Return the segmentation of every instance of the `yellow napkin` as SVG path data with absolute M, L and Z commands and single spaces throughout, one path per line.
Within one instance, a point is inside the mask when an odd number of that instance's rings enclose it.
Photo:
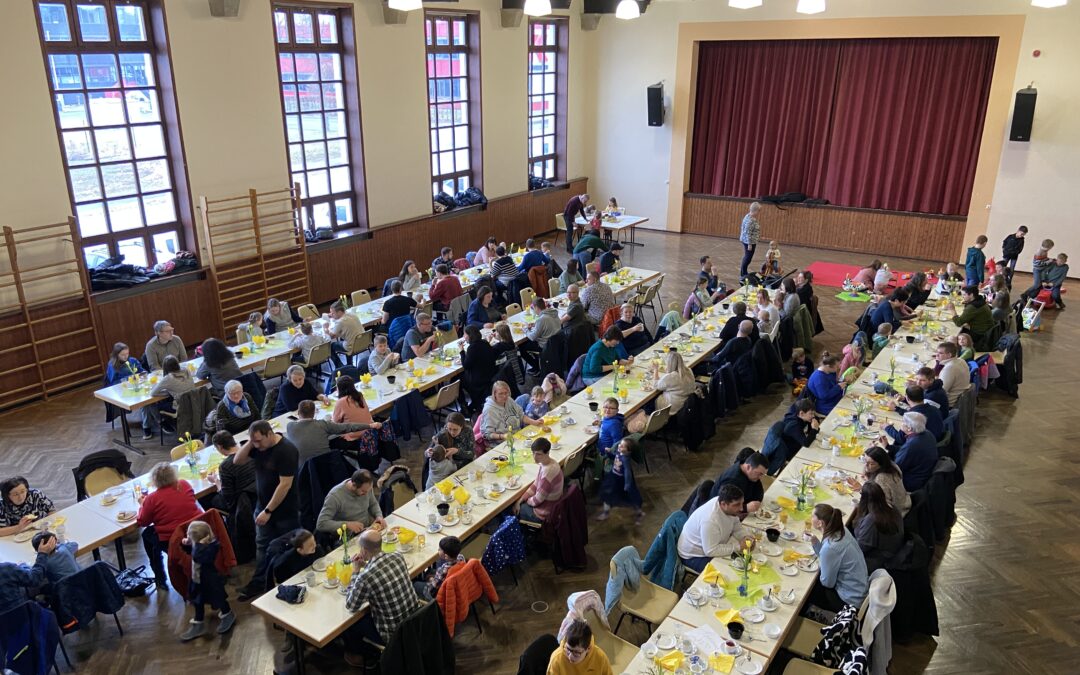
M 816 462 L 808 463 L 807 468 L 811 473 L 815 473 L 823 467 L 823 464 Z
M 734 608 L 730 608 L 725 610 L 716 611 L 715 615 L 717 619 L 721 624 L 725 625 L 731 622 L 738 620 L 740 617 L 738 610 Z
M 657 662 L 663 669 L 673 671 L 678 670 L 682 665 L 684 661 L 684 655 L 678 651 L 673 651 L 658 659 Z
M 404 527 L 400 527 L 398 533 L 400 543 L 404 544 L 408 544 L 414 540 L 417 535 L 415 531 Z
M 708 324 L 705 326 L 706 330 L 711 331 L 715 330 L 715 326 L 712 324 Z
M 735 657 L 731 655 L 717 654 L 709 658 L 709 667 L 713 670 L 720 673 L 730 673 L 734 665 Z
M 424 374 L 427 375 L 433 375 L 436 373 L 436 369 L 434 366 L 430 366 L 424 370 Z
M 726 580 L 723 576 L 710 562 L 706 566 L 701 575 L 702 581 L 707 584 L 722 584 L 726 582 Z
M 778 496 L 776 499 L 777 503 L 784 509 L 794 509 L 796 505 L 795 501 L 785 496 Z
M 702 343 L 705 339 L 699 336 L 693 336 L 690 341 L 693 343 Z
M 797 552 L 791 549 L 786 549 L 783 554 L 783 560 L 788 563 L 795 562 L 802 559 L 809 557 L 809 556 Z
M 454 490 L 454 485 L 449 479 L 445 479 L 435 484 L 435 487 L 444 495 L 448 495 Z
M 453 497 L 458 503 L 463 505 L 469 501 L 470 497 L 470 493 L 466 489 L 461 486 L 453 488 L 452 493 Z

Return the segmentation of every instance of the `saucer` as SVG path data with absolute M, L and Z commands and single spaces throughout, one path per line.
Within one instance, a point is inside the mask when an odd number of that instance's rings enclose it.
M 819 564 L 817 560 L 800 559 L 796 564 L 799 569 L 806 572 L 816 572 L 819 568 Z
M 778 556 L 782 554 L 782 548 L 777 544 L 770 542 L 761 542 L 758 546 L 759 550 L 766 555 L 772 557 Z
M 721 645 L 721 653 L 732 656 L 738 656 L 742 654 L 743 649 L 739 643 L 735 642 L 734 641 L 733 646 L 729 647 L 726 642 Z
M 788 605 L 792 604 L 796 598 L 795 593 L 793 589 L 788 589 L 787 591 L 783 591 L 777 595 L 777 596 L 781 603 Z
M 746 607 L 739 611 L 739 614 L 742 618 L 751 623 L 759 623 L 764 621 L 765 614 L 762 610 L 756 607 Z
M 778 625 L 769 623 L 764 626 L 763 629 L 764 634 L 771 639 L 777 639 L 782 633 L 782 629 Z
M 324 572 L 326 569 L 328 564 L 326 560 L 322 559 L 317 559 L 312 565 L 312 569 L 317 572 Z
M 443 522 L 442 524 L 448 527 L 456 525 L 459 521 L 459 518 L 456 516 L 448 516 L 443 517 Z
M 791 541 L 796 539 L 797 536 L 795 532 L 790 530 L 782 531 L 780 536 L 784 539 Z
M 741 660 L 736 662 L 736 667 L 741 674 L 746 675 L 757 675 L 762 672 L 762 665 L 757 662 L 749 660 Z
M 135 519 L 138 513 L 134 512 L 122 511 L 116 514 L 117 520 L 121 522 L 127 522 Z
M 797 576 L 798 572 L 798 569 L 795 565 L 789 564 L 779 566 L 779 572 L 786 576 Z
M 430 533 L 437 533 L 442 530 L 442 525 L 436 522 L 436 523 L 427 525 L 427 531 Z
M 340 585 L 338 580 L 335 579 L 333 580 L 328 579 L 322 582 L 323 587 L 330 589 L 336 588 Z
M 668 650 L 673 649 L 676 645 L 676 640 L 674 635 L 661 633 L 658 636 L 656 644 L 659 649 L 664 650 Z

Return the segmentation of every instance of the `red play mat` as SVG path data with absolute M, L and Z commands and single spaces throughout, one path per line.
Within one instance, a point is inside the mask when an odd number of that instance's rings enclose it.
M 845 277 L 854 278 L 862 268 L 861 266 L 816 261 L 805 268 L 813 273 L 813 284 L 820 286 L 827 286 L 842 287 Z M 894 275 L 894 285 L 901 286 L 905 284 L 910 277 L 912 273 L 895 270 L 891 270 Z

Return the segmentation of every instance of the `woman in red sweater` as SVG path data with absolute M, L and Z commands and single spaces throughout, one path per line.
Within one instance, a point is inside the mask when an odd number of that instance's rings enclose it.
M 196 501 L 193 489 L 187 481 L 179 479 L 176 468 L 168 462 L 160 462 L 151 470 L 150 479 L 155 491 L 139 498 L 140 508 L 136 521 L 139 526 L 143 527 L 142 540 L 158 588 L 163 590 L 168 587 L 162 557 L 176 528 L 202 513 L 202 509 Z

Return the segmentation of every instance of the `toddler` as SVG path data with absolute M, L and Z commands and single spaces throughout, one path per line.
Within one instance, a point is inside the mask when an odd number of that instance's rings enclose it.
M 429 469 L 428 478 L 424 488 L 430 489 L 440 482 L 450 477 L 457 469 L 456 465 L 451 458 L 447 456 L 446 449 L 440 445 L 434 445 L 430 451 Z
M 205 522 L 196 520 L 189 524 L 186 537 L 181 542 L 183 549 L 190 554 L 192 567 L 189 590 L 189 601 L 194 607 L 195 613 L 186 632 L 181 635 L 181 640 L 187 642 L 206 634 L 205 617 L 205 605 L 210 604 L 211 608 L 218 610 L 220 622 L 217 630 L 217 634 L 224 634 L 231 630 L 235 622 L 236 618 L 228 603 L 224 579 L 218 571 L 215 564 L 220 547 L 209 525 Z
M 884 348 L 888 346 L 892 333 L 892 324 L 886 322 L 879 325 L 876 333 L 873 338 L 873 344 L 872 351 L 873 357 L 876 357 Z

